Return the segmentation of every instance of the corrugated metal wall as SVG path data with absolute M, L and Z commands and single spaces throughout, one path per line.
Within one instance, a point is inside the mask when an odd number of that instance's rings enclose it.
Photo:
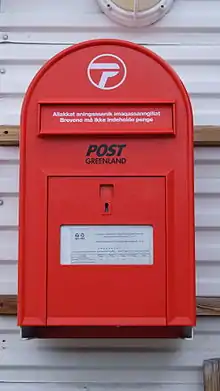
M 204 319 L 200 321 L 193 341 L 156 340 L 124 341 L 120 340 L 100 341 L 75 341 L 71 340 L 53 341 L 38 340 L 26 341 L 20 341 L 14 319 L 4 318 L 0 324 L 1 345 L 0 350 L 0 391 L 7 391 L 96 391 L 202 391 L 202 365 L 203 359 L 219 355 L 220 337 L 219 319 L 212 320 Z
M 197 295 L 212 296 L 220 295 L 220 148 L 195 148 L 195 183 L 196 217 L 196 248 L 197 270 Z M 17 233 L 18 213 L 17 209 L 18 205 L 18 172 L 19 168 L 18 153 L 18 149 L 13 147 L 0 147 L 0 199 L 4 202 L 0 207 L 0 293 L 4 294 L 17 293 Z
M 109 37 L 127 39 L 147 46 L 162 56 L 176 69 L 191 94 L 196 124 L 220 124 L 220 22 L 220 0 L 176 0 L 173 10 L 163 20 L 151 27 L 139 30 L 125 28 L 114 25 L 99 10 L 94 0 L 37 0 L 0 0 L 0 7 L 0 102 L 0 124 L 7 125 L 18 124 L 22 98 L 29 82 L 41 65 L 49 58 L 70 44 L 87 39 Z M 0 390 L 9 391 L 19 390 L 37 391 L 48 390 L 109 391 L 138 390 L 195 391 L 202 390 L 202 372 L 201 368 L 203 359 L 219 355 L 220 347 L 220 319 L 200 319 L 193 341 L 21 341 L 15 318 L 0 318 Z M 195 152 L 196 246 L 197 270 L 197 295 L 220 295 L 220 148 L 197 148 Z M 17 225 L 18 173 L 19 165 L 17 148 L 0 147 L 0 198 L 3 202 L 0 206 L 0 293 L 17 293 Z

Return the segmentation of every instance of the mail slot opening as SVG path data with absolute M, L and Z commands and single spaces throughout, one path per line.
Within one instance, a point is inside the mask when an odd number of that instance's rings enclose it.
M 53 104 L 42 104 L 39 105 L 40 117 L 40 134 L 49 134 L 53 135 L 57 134 L 61 135 L 66 134 L 104 134 L 108 133 L 123 134 L 150 134 L 154 135 L 158 134 L 163 135 L 175 134 L 175 130 L 174 115 L 175 105 L 171 103 L 162 104 L 155 103 L 154 105 L 145 103 L 139 104 L 103 104 Z

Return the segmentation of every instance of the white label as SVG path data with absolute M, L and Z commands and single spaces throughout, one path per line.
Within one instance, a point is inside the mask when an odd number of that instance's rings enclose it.
M 97 265 L 153 265 L 153 226 L 112 226 L 101 225 L 103 226 L 61 226 L 61 259 L 60 261 L 62 265 L 88 265 L 92 264 Z

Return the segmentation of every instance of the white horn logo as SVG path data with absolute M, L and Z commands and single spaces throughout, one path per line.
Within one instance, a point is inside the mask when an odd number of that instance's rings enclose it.
M 115 55 L 109 54 L 103 54 L 94 58 L 89 64 L 87 70 L 88 77 L 91 83 L 96 87 L 103 90 L 109 90 L 114 89 L 120 86 L 124 81 L 126 77 L 127 72 L 125 64 L 122 59 Z

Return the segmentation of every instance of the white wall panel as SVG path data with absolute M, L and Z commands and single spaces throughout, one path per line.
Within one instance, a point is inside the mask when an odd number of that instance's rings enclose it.
M 12 196 L 8 196 L 4 195 L 6 196 L 1 196 L 1 201 L 2 199 L 3 203 L 0 207 L 0 212 L 1 210 L 0 217 L 0 225 L 1 227 L 5 227 L 7 229 L 11 228 L 13 229 L 17 227 L 18 221 L 18 206 L 17 197 Z
M 17 262 L 18 254 L 17 247 L 18 249 L 18 234 L 17 227 L 15 230 L 9 229 L 7 231 L 6 227 L 2 226 L 1 225 L 0 236 L 0 266 L 4 261 L 7 264 L 15 263 Z
M 36 383 L 30 382 L 31 383 L 15 382 L 10 384 L 6 383 L 0 384 L 0 390 L 3 391 L 45 391 L 45 386 L 48 391 L 85 391 L 89 390 L 94 391 L 131 391 L 143 390 L 150 391 L 202 391 L 202 385 L 188 383 L 174 384 L 162 384 L 159 382 L 155 384 L 150 383 L 143 386 L 138 385 L 132 386 L 128 384 L 124 385 L 113 384 L 109 385 L 103 384 L 94 385 L 94 383 L 89 383 L 85 387 L 71 382 L 60 383 L 56 383 L 50 382 L 51 383 L 40 382 Z
M 28 41 L 33 42 L 63 42 L 70 43 L 93 38 L 99 38 L 102 36 L 113 38 L 121 38 L 135 41 L 141 43 L 174 43 L 189 44 L 195 43 L 220 44 L 220 29 L 218 16 L 220 12 L 220 4 L 218 0 L 209 0 L 208 2 L 201 0 L 176 0 L 174 6 L 167 16 L 157 23 L 149 28 L 144 28 L 140 30 L 134 30 L 118 26 L 109 20 L 98 8 L 95 0 L 83 1 L 77 2 L 70 0 L 65 0 L 61 7 L 59 1 L 53 2 L 49 1 L 37 3 L 33 1 L 24 1 L 20 3 L 11 1 L 6 0 L 2 2 L 2 13 L 0 21 L 3 31 L 8 33 L 10 42 Z
M 68 9 L 69 12 L 76 12 L 76 4 L 75 0 L 72 1 L 68 0 L 62 0 L 62 7 L 60 7 L 60 0 L 47 0 L 46 4 L 44 0 L 38 0 L 37 2 L 34 0 L 21 0 L 17 1 L 11 0 L 1 0 L 1 12 L 8 12 L 12 13 L 23 12 L 27 12 L 42 13 L 51 11 L 52 12 L 60 12 L 62 9 L 65 13 L 65 9 Z M 79 5 L 77 5 L 77 12 L 79 7 L 81 13 L 99 13 L 99 8 L 97 4 L 94 0 L 81 0 Z

